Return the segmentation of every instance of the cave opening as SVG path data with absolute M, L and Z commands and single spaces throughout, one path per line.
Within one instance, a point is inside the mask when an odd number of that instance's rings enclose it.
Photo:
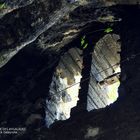
M 118 41 L 120 37 L 116 34 L 107 34 L 96 43 L 96 46 L 93 53 L 92 62 L 91 76 L 92 76 L 90 83 L 91 87 L 89 87 L 89 89 L 92 88 L 94 92 L 98 92 L 97 94 L 100 99 L 101 97 L 102 102 L 104 105 L 105 106 L 98 105 L 97 108 L 101 108 L 111 104 L 112 103 L 116 101 L 119 95 L 118 94 L 118 88 L 120 83 L 119 81 L 120 71 L 121 73 L 120 66 L 120 54 L 119 54 L 121 51 L 120 43 Z M 99 86 L 97 89 L 93 88 L 92 82 L 93 82 L 95 81 L 99 84 L 95 85 L 94 86 L 94 87 Z M 107 94 L 107 98 L 106 96 Z
M 46 124 L 48 127 L 55 122 L 59 120 L 65 120 L 70 118 L 74 114 L 85 109 L 89 111 L 96 109 L 104 108 L 109 105 L 116 101 L 118 97 L 118 89 L 120 82 L 119 83 L 120 67 L 120 48 L 119 35 L 115 34 L 106 34 L 96 42 L 95 47 L 92 46 L 92 49 L 88 49 L 89 45 L 88 46 L 87 49 L 80 49 L 76 47 L 72 47 L 65 52 L 61 58 L 57 67 L 56 67 L 49 89 L 50 99 L 46 101 Z M 80 39 L 77 40 L 80 42 Z

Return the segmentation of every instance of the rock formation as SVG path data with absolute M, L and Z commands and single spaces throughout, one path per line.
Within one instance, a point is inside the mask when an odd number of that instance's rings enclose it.
M 140 13 L 139 1 L 131 0 L 127 1 L 123 0 L 102 0 L 98 1 L 86 0 L 71 1 L 69 2 L 65 0 L 16 0 L 14 2 L 9 0 L 1 0 L 0 3 L 0 83 L 0 114 L 0 128 L 26 128 L 26 130 L 16 135 L 0 134 L 0 139 L 5 140 L 21 140 L 25 139 L 34 140 L 85 140 L 83 139 L 91 140 L 136 140 L 140 139 L 139 128 L 140 123 L 139 98 L 139 89 L 140 50 L 139 45 L 140 41 L 139 37 L 140 25 L 139 17 Z M 119 98 L 115 103 L 103 109 L 93 110 L 89 112 L 85 109 L 87 105 L 87 98 L 86 93 L 88 93 L 90 79 L 89 77 L 93 70 L 85 64 L 92 64 L 92 52 L 96 51 L 98 48 L 97 42 L 100 42 L 108 33 L 104 32 L 104 30 L 109 27 L 113 29 L 113 33 L 121 37 L 116 40 L 112 44 L 116 42 L 121 46 L 120 58 L 121 73 L 120 77 Z M 71 116 L 68 120 L 56 122 L 48 128 L 46 126 L 46 101 L 51 99 L 49 92 L 55 78 L 55 72 L 62 58 L 69 50 L 74 48 L 80 49 L 82 51 L 83 63 L 83 68 L 81 73 L 82 77 L 80 85 L 81 89 L 79 92 L 79 100 L 76 107 L 72 109 Z M 85 35 L 89 46 L 81 49 L 80 39 Z M 85 78 L 89 78 L 86 82 L 82 82 Z M 69 96 L 62 96 L 65 97 L 69 97 L 65 100 L 70 100 Z M 69 84 L 74 82 L 70 79 Z M 105 63 L 104 62 L 102 66 L 103 68 Z M 95 48 L 90 46 L 97 46 Z M 100 80 L 99 83 L 105 79 Z M 101 50 L 99 54 L 101 55 Z

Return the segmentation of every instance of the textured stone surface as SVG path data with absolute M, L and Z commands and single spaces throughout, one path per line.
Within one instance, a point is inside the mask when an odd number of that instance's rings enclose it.
M 138 20 L 140 12 L 138 6 L 116 6 L 108 8 L 100 8 L 100 6 L 104 6 L 104 2 L 98 3 L 92 3 L 92 1 L 82 1 L 73 5 L 66 3 L 63 1 L 49 1 L 44 0 L 36 1 L 14 1 L 12 6 L 12 1 L 6 0 L 9 10 L 5 9 L 1 10 L 0 29 L 0 53 L 2 58 L 1 62 L 1 66 L 4 65 L 0 70 L 0 113 L 2 114 L 0 117 L 0 127 L 26 127 L 27 131 L 24 135 L 12 136 L 0 135 L 0 139 L 7 140 L 31 139 L 43 140 L 47 139 L 52 140 L 80 140 L 84 139 L 109 140 L 119 140 L 136 140 L 140 138 L 139 131 L 140 114 L 139 109 L 139 81 L 140 77 L 139 72 L 139 56 L 135 57 L 135 54 L 139 52 L 139 30 L 140 24 Z M 125 59 L 128 57 L 135 58 L 128 61 L 126 61 L 121 65 L 122 71 L 121 77 L 122 81 L 120 88 L 120 97 L 118 101 L 110 107 L 89 113 L 85 112 L 81 112 L 67 121 L 57 123 L 50 129 L 45 128 L 45 102 L 48 97 L 49 86 L 53 76 L 53 72 L 60 58 L 67 50 L 71 45 L 79 46 L 77 41 L 82 35 L 94 30 L 108 27 L 107 21 L 114 23 L 115 31 L 121 35 L 122 49 L 121 60 Z M 101 33 L 99 34 L 92 34 L 95 41 L 95 44 L 105 33 Z M 122 19 L 119 25 L 114 21 L 120 21 L 118 17 Z M 115 14 L 116 19 L 112 19 Z M 129 4 L 134 2 L 136 1 L 130 1 Z
M 49 95 L 50 99 L 47 100 L 46 107 L 46 124 L 47 126 L 51 125 L 54 121 L 63 120 L 65 120 L 69 118 L 70 116 L 70 112 L 72 107 L 76 106 L 78 100 L 78 96 L 80 85 L 81 76 L 82 66 L 82 59 L 81 54 L 82 56 L 82 52 L 81 50 L 76 48 L 72 48 L 62 56 L 58 65 L 55 70 L 50 86 Z M 72 85 L 77 84 L 74 86 Z

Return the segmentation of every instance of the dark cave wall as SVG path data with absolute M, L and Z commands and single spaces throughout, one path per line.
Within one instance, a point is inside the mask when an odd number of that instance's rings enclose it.
M 42 52 L 42 49 L 36 48 L 35 46 L 31 46 L 27 48 L 26 48 L 21 51 L 10 61 L 4 67 L 0 69 L 0 96 L 1 94 L 0 102 L 1 100 L 0 106 L 0 110 L 1 114 L 0 119 L 0 127 L 25 127 L 28 129 L 36 129 L 41 126 L 45 125 L 45 112 L 44 107 L 45 109 L 46 98 L 48 95 L 49 87 L 53 74 L 54 69 L 58 63 L 59 59 L 58 53 L 56 54 L 57 53 L 51 51 L 46 53 Z M 7 137 L 1 134 L 0 138 L 3 139 L 11 139 L 10 135 Z M 48 78 L 48 74 L 49 72 L 49 76 Z
M 43 37 L 38 38 L 41 34 L 50 28 L 56 23 L 59 21 L 59 15 L 61 19 L 61 15 L 62 13 L 61 11 L 63 7 L 62 6 L 62 2 L 64 7 L 65 3 L 61 1 L 49 1 L 51 0 L 46 1 L 42 0 L 38 1 L 34 0 L 24 1 L 19 1 L 17 0 L 13 2 L 7 0 L 4 2 L 7 8 L 1 9 L 0 10 L 1 15 L 0 18 L 0 31 L 1 29 L 0 36 L 0 67 L 1 67 L 10 60 L 13 56 L 17 54 L 19 50 L 23 49 L 24 47 L 33 42 L 34 42 L 35 40 L 39 47 L 46 48 L 45 41 L 46 41 L 47 43 L 47 39 L 50 41 L 48 37 L 47 38 L 46 40 L 44 40 Z M 40 39 L 42 43 L 40 45 Z M 62 34 L 60 38 L 61 40 L 62 36 Z

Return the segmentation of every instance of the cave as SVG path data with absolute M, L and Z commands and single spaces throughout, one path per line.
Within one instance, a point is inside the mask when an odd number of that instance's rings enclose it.
M 140 140 L 140 130 L 139 91 L 140 49 L 139 45 L 140 41 L 139 37 L 140 25 L 139 14 L 140 16 L 140 8 L 139 1 L 133 0 L 102 0 L 98 1 L 86 0 L 38 0 L 15 0 L 14 2 L 9 0 L 1 0 L 0 3 L 0 96 L 0 139 L 5 140 L 69 140 Z
M 48 127 L 54 122 L 58 120 L 65 120 L 70 118 L 71 111 L 77 104 L 79 109 L 79 101 L 83 106 L 83 102 L 87 103 L 85 107 L 88 112 L 95 109 L 103 108 L 111 104 L 117 100 L 118 96 L 119 79 L 120 71 L 120 55 L 117 53 L 120 52 L 120 45 L 117 41 L 119 40 L 119 36 L 114 34 L 108 34 L 101 38 L 95 45 L 95 49 L 94 46 L 87 46 L 93 48 L 89 54 L 82 49 L 83 48 L 79 49 L 78 47 L 71 48 L 62 56 L 54 73 L 50 87 L 49 93 L 50 99 L 47 100 L 46 111 L 46 123 Z M 93 56 L 90 58 L 90 54 Z M 89 59 L 92 61 L 86 61 Z M 83 99 L 86 101 L 82 101 L 81 100 Z M 85 62 L 83 62 L 85 58 Z M 87 89 L 87 91 L 84 90 Z M 82 40 L 77 40 L 80 41 Z

